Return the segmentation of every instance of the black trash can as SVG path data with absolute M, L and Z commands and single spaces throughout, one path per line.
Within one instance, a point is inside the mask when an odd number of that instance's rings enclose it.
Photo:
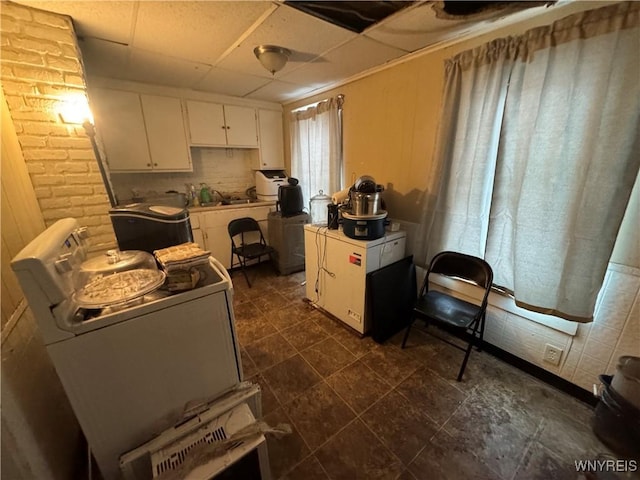
M 111 209 L 109 213 L 120 250 L 140 250 L 152 253 L 156 250 L 187 242 L 193 242 L 193 237 L 189 217 L 188 209 L 162 205 L 141 203 Z
M 592 425 L 595 435 L 608 447 L 616 453 L 627 458 L 640 459 L 640 410 L 630 403 L 611 387 L 612 376 L 600 375 L 599 379 L 603 385 L 599 401 L 596 407 Z

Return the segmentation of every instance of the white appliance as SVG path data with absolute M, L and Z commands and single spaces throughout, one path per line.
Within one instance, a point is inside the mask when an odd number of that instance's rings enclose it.
M 185 405 L 208 401 L 233 388 L 243 379 L 240 356 L 235 333 L 232 303 L 232 283 L 228 273 L 215 258 L 210 258 L 203 286 L 173 295 L 161 289 L 144 296 L 140 305 L 119 309 L 88 310 L 78 309 L 74 297 L 74 280 L 86 255 L 86 229 L 80 227 L 75 219 L 59 220 L 26 246 L 13 260 L 12 265 L 31 308 L 49 354 L 103 476 L 107 480 L 120 478 L 119 459 L 120 455 L 147 441 L 184 418 Z
M 306 297 L 314 304 L 340 320 L 361 334 L 366 334 L 370 328 L 369 314 L 366 310 L 366 275 L 403 258 L 405 254 L 406 231 L 386 232 L 385 236 L 374 240 L 357 240 L 346 236 L 341 229 L 331 231 L 326 227 L 315 225 L 305 225 L 305 249 Z
M 281 185 L 287 185 L 288 181 L 287 176 L 284 170 L 259 170 L 255 172 L 256 190 L 256 194 L 259 200 L 266 201 L 278 201 L 278 190 Z

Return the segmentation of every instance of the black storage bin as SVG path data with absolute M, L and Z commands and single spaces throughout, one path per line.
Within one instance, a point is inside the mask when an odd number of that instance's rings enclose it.
M 152 253 L 156 250 L 183 243 L 194 241 L 189 218 L 189 213 L 187 209 L 168 206 L 139 203 L 111 209 L 109 213 L 120 250 L 140 250 Z

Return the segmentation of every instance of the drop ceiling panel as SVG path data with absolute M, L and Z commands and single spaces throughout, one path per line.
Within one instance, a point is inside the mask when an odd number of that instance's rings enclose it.
M 255 90 L 271 82 L 269 79 L 243 74 L 214 67 L 198 82 L 192 87 L 193 89 L 208 92 L 213 92 L 228 95 L 242 97 Z
M 273 6 L 270 1 L 192 1 L 178 2 L 156 1 L 142 1 L 139 6 L 133 44 L 134 47 L 171 56 L 213 65 L 230 46 L 267 11 Z
M 323 61 L 316 61 L 305 65 L 288 75 L 283 76 L 282 80 L 301 85 L 313 85 L 317 88 L 325 84 L 330 84 L 362 72 L 405 54 L 402 50 L 385 45 L 365 37 L 359 37 L 330 52 L 323 57 Z
M 437 18 L 430 2 L 421 4 L 415 8 L 398 14 L 365 32 L 365 36 L 406 51 L 412 52 L 459 34 L 469 22 L 464 20 L 442 19 Z
M 220 61 L 219 66 L 227 69 L 260 76 L 271 77 L 270 73 L 263 67 L 255 57 L 253 50 L 259 44 L 273 44 L 290 49 L 293 53 L 291 58 L 283 70 L 277 73 L 275 77 L 280 77 L 299 66 L 298 59 L 303 56 L 305 61 L 310 60 L 344 42 L 358 35 L 298 11 L 285 5 L 281 5 L 269 17 L 234 50 L 227 57 Z
M 190 88 L 204 77 L 211 67 L 208 65 L 160 55 L 150 52 L 146 52 L 135 49 L 132 49 L 129 64 L 125 74 L 122 78 L 135 81 L 163 85 L 186 88 Z
M 26 0 L 19 3 L 40 9 L 72 16 L 76 32 L 79 36 L 99 38 L 127 44 L 130 40 L 130 35 L 137 2 L 131 1 L 56 1 Z
M 284 103 L 284 102 L 300 98 L 309 94 L 318 87 L 311 85 L 305 85 L 305 86 L 290 84 L 282 81 L 274 80 L 247 95 L 246 98 Z
M 127 46 L 117 43 L 91 38 L 86 38 L 78 43 L 82 52 L 83 62 L 89 75 L 106 77 L 117 78 L 126 70 L 129 58 L 130 50 Z

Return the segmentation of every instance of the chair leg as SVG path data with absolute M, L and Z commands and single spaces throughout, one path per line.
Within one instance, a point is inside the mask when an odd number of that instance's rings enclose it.
M 401 348 L 404 349 L 409 335 L 410 330 L 415 320 L 415 318 L 412 318 L 411 321 L 407 327 L 402 343 Z
M 473 329 L 471 333 L 463 362 L 460 369 L 457 379 L 457 381 L 461 381 L 464 372 L 473 346 L 477 339 L 476 334 L 478 333 L 479 325 L 482 321 L 482 319 L 475 324 Z M 482 342 L 482 327 L 480 327 L 480 346 Z
M 460 369 L 459 373 L 457 377 L 457 381 L 460 382 L 462 379 L 463 374 L 466 368 L 467 363 L 473 346 L 473 340 L 471 340 L 468 345 L 463 362 Z
M 483 314 L 480 321 L 480 334 L 479 341 L 477 349 L 478 351 L 482 351 L 483 345 L 483 337 L 485 325 L 485 314 Z
M 243 266 L 242 268 L 242 272 L 244 276 L 249 287 L 250 288 L 252 288 L 252 286 L 247 274 Z
M 245 268 L 246 264 L 246 260 L 244 257 L 240 257 L 239 255 L 239 258 L 241 269 L 242 272 L 249 287 L 250 288 L 252 288 L 252 286 Z

